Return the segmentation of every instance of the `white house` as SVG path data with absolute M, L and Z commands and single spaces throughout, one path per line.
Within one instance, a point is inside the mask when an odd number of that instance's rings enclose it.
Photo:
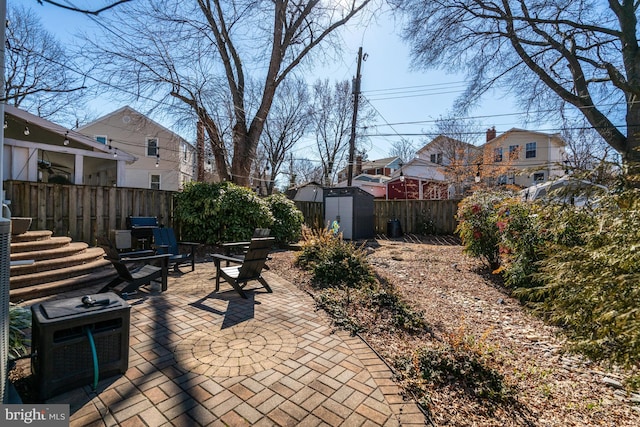
M 136 161 L 136 157 L 123 148 L 114 158 L 113 152 L 104 145 L 76 131 L 69 129 L 10 105 L 5 105 L 4 126 L 3 180 L 20 180 L 36 182 L 53 182 L 71 184 L 89 184 L 107 186 L 124 186 L 127 181 L 127 169 Z
M 494 176 L 498 184 L 514 184 L 520 187 L 527 187 L 531 185 L 555 179 L 565 174 L 563 165 L 566 143 L 559 135 L 513 128 L 496 137 L 494 129 L 488 130 L 486 143 L 481 147 L 483 151 L 483 157 L 479 167 L 480 176 Z
M 86 125 L 77 130 L 105 147 L 114 155 L 118 155 L 122 151 L 130 152 L 137 157 L 137 161 L 133 164 L 126 165 L 127 172 L 126 187 L 148 188 L 172 191 L 177 191 L 183 188 L 184 184 L 195 179 L 196 169 L 196 151 L 194 146 L 173 132 L 130 107 L 125 106 Z

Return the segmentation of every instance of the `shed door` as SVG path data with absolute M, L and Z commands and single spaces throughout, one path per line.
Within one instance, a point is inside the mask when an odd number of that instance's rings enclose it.
M 344 239 L 352 239 L 353 233 L 353 197 L 327 197 L 325 200 L 325 220 L 329 222 L 329 226 L 336 219 L 339 217 L 340 229 Z

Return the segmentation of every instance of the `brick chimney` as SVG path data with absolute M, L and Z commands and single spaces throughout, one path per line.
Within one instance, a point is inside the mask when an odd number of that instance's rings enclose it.
M 487 129 L 486 134 L 486 142 L 488 142 L 493 139 L 496 138 L 497 135 L 496 130 L 494 125 L 492 128 Z

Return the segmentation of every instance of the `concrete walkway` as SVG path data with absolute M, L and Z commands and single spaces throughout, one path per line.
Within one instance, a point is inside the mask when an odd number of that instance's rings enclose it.
M 125 375 L 101 380 L 95 392 L 90 385 L 51 398 L 48 403 L 69 403 L 71 407 L 71 426 L 78 426 L 400 426 L 425 425 L 425 417 L 415 403 L 403 400 L 387 366 L 361 339 L 331 328 L 329 318 L 321 311 L 316 311 L 311 297 L 288 282 L 268 272 L 264 275 L 274 291 L 270 294 L 260 287 L 248 293 L 249 299 L 243 299 L 224 282 L 219 294 L 213 293 L 214 263 L 199 263 L 195 271 L 169 278 L 169 290 L 165 292 L 143 291 L 129 298 L 131 313 L 129 368 Z M 77 292 L 64 297 L 79 296 Z

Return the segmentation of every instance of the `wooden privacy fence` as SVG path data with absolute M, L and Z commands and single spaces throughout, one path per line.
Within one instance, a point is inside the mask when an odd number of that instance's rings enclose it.
M 95 246 L 97 236 L 105 235 L 109 236 L 111 230 L 125 230 L 127 216 L 155 216 L 162 225 L 179 228 L 179 224 L 174 224 L 173 213 L 174 205 L 173 198 L 174 192 L 157 190 L 120 187 L 107 187 L 76 185 L 66 185 L 21 181 L 4 181 L 5 199 L 11 201 L 10 209 L 13 217 L 30 217 L 34 219 L 30 230 L 52 230 L 56 236 L 69 236 L 75 241 L 81 241 Z M 399 220 L 404 233 L 427 234 L 453 234 L 457 225 L 456 216 L 458 200 L 374 200 L 374 230 L 376 234 L 386 234 L 389 220 Z M 294 202 L 305 218 L 305 224 L 313 228 L 325 227 L 323 202 Z
M 390 220 L 399 220 L 403 231 L 407 233 L 424 234 L 454 234 L 457 224 L 456 216 L 459 200 L 374 200 L 374 231 L 378 234 L 387 234 L 387 225 Z M 319 202 L 295 202 L 296 206 L 303 212 L 305 219 L 305 224 L 311 227 L 317 227 L 324 224 L 323 204 Z
M 20 181 L 4 181 L 5 199 L 11 201 L 10 209 L 13 217 L 33 217 L 31 230 L 52 230 L 55 236 L 69 236 L 75 241 L 81 241 L 95 246 L 97 236 L 109 236 L 110 230 L 126 230 L 126 217 L 130 215 L 135 216 L 154 216 L 158 218 L 159 223 L 168 226 L 173 226 L 173 192 L 138 188 L 88 186 L 82 185 L 66 185 Z

